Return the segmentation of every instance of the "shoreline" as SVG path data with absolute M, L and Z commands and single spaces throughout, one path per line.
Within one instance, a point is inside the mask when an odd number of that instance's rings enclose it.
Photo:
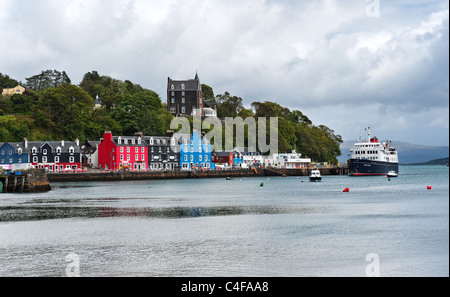
M 145 180 L 161 180 L 201 178 L 252 177 L 279 176 L 309 176 L 310 172 L 313 168 L 291 169 L 281 169 L 266 168 L 262 169 L 245 169 L 223 170 L 195 171 L 151 171 L 129 172 L 111 172 L 79 173 L 55 173 L 47 174 L 48 182 L 79 182 L 102 181 L 122 181 Z M 323 175 L 348 175 L 348 168 L 344 167 L 333 167 L 331 168 L 318 168 Z

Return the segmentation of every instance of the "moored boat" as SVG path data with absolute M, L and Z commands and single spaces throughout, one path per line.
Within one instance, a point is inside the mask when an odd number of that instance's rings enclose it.
M 386 175 L 391 171 L 398 175 L 399 170 L 398 159 L 398 151 L 392 146 L 390 142 L 386 142 L 380 143 L 376 137 L 370 137 L 370 127 L 366 129 L 368 134 L 368 141 L 363 141 L 361 140 L 355 144 L 353 149 L 351 149 L 352 156 L 350 160 L 348 160 L 349 176 L 361 176 Z
M 398 173 L 397 173 L 394 171 L 390 171 L 387 173 L 387 177 L 398 177 Z
M 316 169 L 312 170 L 309 176 L 309 180 L 313 182 L 321 181 L 322 180 L 322 176 L 320 170 Z

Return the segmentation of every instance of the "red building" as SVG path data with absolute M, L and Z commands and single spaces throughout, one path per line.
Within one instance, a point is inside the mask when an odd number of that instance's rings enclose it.
M 113 136 L 110 131 L 106 131 L 102 140 L 98 147 L 98 166 L 103 169 L 115 171 L 125 169 L 125 170 L 136 171 L 147 170 L 148 166 L 148 147 L 142 135 L 128 136 Z
M 226 164 L 231 167 L 233 164 L 233 152 L 228 152 L 224 151 L 220 152 L 215 151 L 217 152 L 212 152 L 211 156 L 212 162 L 217 164 L 219 163 Z

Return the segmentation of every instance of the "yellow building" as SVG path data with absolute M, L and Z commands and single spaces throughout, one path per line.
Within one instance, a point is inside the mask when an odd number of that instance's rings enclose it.
M 25 88 L 19 85 L 14 88 L 7 88 L 3 89 L 2 96 L 11 96 L 15 94 L 23 94 L 25 92 Z

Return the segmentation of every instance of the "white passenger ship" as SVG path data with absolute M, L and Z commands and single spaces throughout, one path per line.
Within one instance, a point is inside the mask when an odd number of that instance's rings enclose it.
M 360 141 L 354 144 L 354 148 L 351 151 L 352 155 L 350 160 L 348 160 L 349 174 L 351 176 L 378 175 L 386 175 L 391 171 L 398 174 L 398 153 L 396 149 L 391 146 L 390 142 L 386 142 L 380 143 L 376 137 L 371 137 L 370 127 L 366 129 L 368 134 L 368 141 Z

